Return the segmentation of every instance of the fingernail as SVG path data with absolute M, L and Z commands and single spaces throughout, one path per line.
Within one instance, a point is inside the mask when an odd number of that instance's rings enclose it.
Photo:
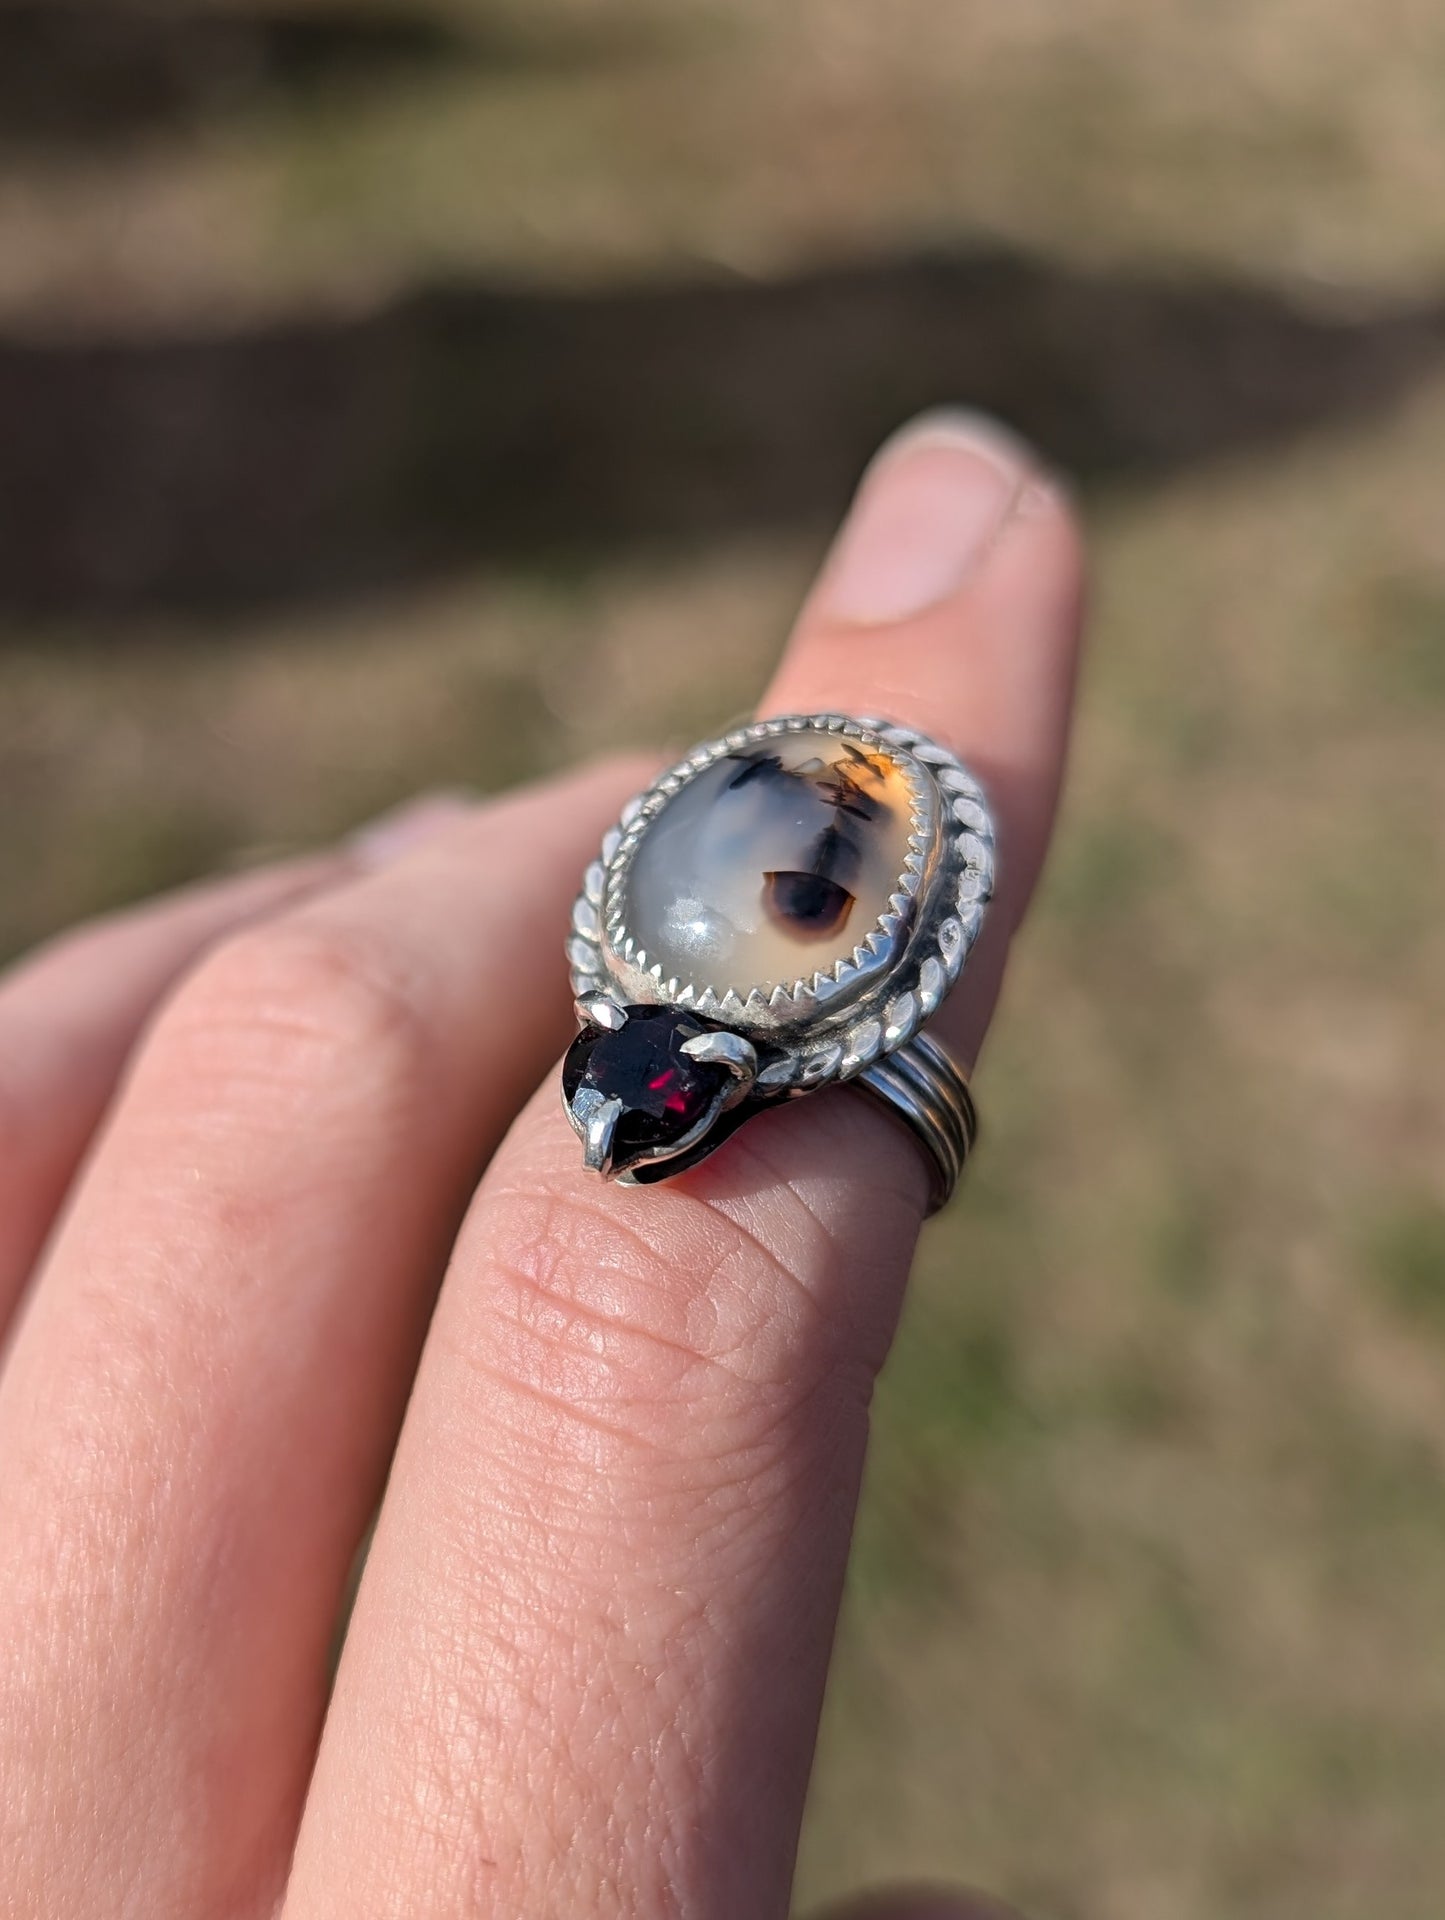
M 348 842 L 352 855 L 365 867 L 385 866 L 409 853 L 419 845 L 472 812 L 475 802 L 463 790 L 434 792 L 410 799 L 355 832 Z
M 909 619 L 948 599 L 960 588 L 1003 524 L 1035 468 L 1024 444 L 992 420 L 962 412 L 942 411 L 922 416 L 885 444 L 872 463 L 825 570 L 822 598 L 825 611 L 841 621 L 865 626 Z

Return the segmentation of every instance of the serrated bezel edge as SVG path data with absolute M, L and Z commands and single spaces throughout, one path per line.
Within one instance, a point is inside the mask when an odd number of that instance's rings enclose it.
M 695 747 L 628 803 L 583 878 L 566 944 L 574 993 L 602 990 L 620 1002 L 679 1006 L 758 1041 L 770 1057 L 758 1081 L 759 1092 L 802 1092 L 850 1077 L 908 1042 L 952 989 L 982 928 L 995 883 L 995 835 L 983 785 L 959 757 L 917 729 L 881 720 L 819 714 L 783 716 L 732 730 Z M 697 989 L 648 968 L 634 941 L 630 954 L 618 951 L 630 940 L 619 910 L 627 869 L 651 821 L 690 780 L 730 752 L 806 728 L 839 733 L 861 745 L 886 748 L 909 780 L 915 800 L 907 864 L 885 914 L 860 944 L 828 974 L 773 992 Z M 862 965 L 858 958 L 873 935 L 882 935 L 878 950 Z M 913 911 L 888 927 L 899 895 Z

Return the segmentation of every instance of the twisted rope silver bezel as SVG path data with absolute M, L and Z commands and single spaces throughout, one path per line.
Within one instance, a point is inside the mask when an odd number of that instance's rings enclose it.
M 994 830 L 983 788 L 961 759 L 915 728 L 837 714 L 788 715 L 743 727 L 698 745 L 629 803 L 583 878 L 567 947 L 574 993 L 602 992 L 619 1003 L 678 1006 L 763 1044 L 770 1056 L 756 1083 L 761 1094 L 803 1092 L 849 1078 L 910 1040 L 952 988 L 981 930 L 994 880 Z M 833 733 L 865 749 L 886 751 L 905 778 L 914 801 L 906 862 L 883 914 L 851 954 L 807 980 L 718 988 L 665 976 L 626 927 L 622 905 L 631 862 L 652 821 L 685 786 L 719 759 L 784 735 L 809 730 Z

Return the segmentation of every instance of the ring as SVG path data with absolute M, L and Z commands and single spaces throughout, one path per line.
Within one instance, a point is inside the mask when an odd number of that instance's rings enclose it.
M 914 729 L 830 713 L 769 719 L 700 744 L 630 803 L 585 874 L 566 945 L 580 1029 L 562 1064 L 563 1101 L 589 1167 L 607 1178 L 647 1185 L 694 1167 L 756 1113 L 831 1085 L 851 1083 L 905 1121 L 929 1155 L 934 1209 L 950 1197 L 978 1132 L 965 1077 L 940 1044 L 920 1030 L 954 985 L 981 929 L 994 883 L 994 831 L 981 784 L 953 754 Z

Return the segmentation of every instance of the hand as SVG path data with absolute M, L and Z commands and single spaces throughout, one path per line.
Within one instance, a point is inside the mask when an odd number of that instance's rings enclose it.
M 565 1916 L 764 1920 L 784 1913 L 865 1446 L 870 1387 L 889 1346 L 927 1191 L 924 1157 L 898 1122 L 843 1089 L 757 1119 L 700 1170 L 660 1189 L 609 1189 L 583 1171 L 550 1068 L 572 1025 L 559 948 L 574 885 L 618 805 L 651 768 L 611 765 L 485 805 L 424 807 L 339 853 L 200 891 L 67 937 L 0 985 L 0 1325 L 10 1322 L 0 1405 L 0 1840 L 7 1911 L 19 1920 L 345 1920 Z M 975 1053 L 1049 836 L 1068 723 L 1080 587 L 1076 535 L 1060 496 L 1005 437 L 945 416 L 918 424 L 879 455 L 784 656 L 762 709 L 877 711 L 920 726 L 960 751 L 989 785 L 999 823 L 1001 884 L 984 939 L 938 1025 L 965 1060 Z M 349 1569 L 386 1480 L 380 1518 L 330 1702 L 329 1649 Z M 903 1897 L 869 1915 L 941 1920 L 990 1908 Z

